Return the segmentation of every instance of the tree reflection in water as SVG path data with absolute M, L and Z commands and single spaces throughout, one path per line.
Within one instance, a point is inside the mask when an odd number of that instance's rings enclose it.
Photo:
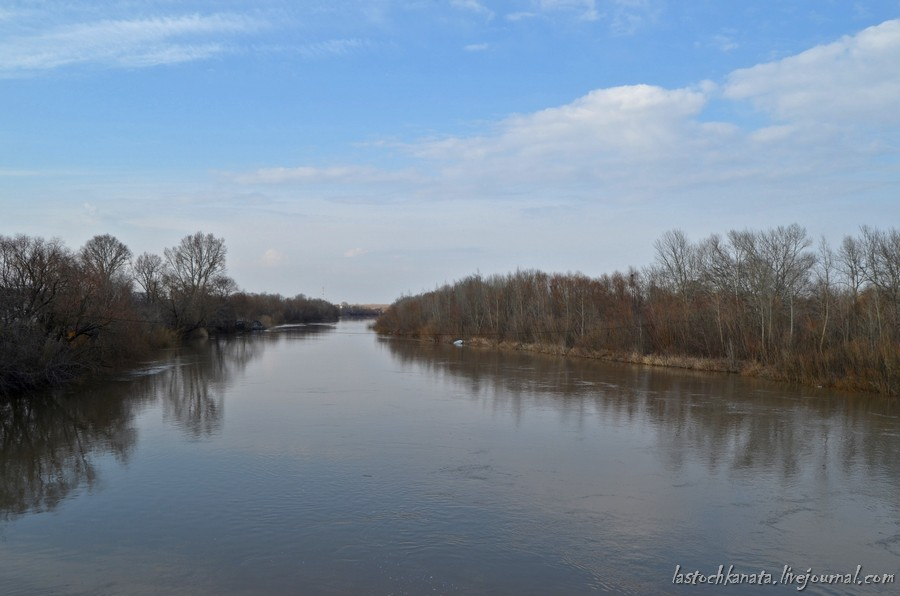
M 73 399 L 59 392 L 5 400 L 0 403 L 0 497 L 0 518 L 6 519 L 26 513 L 52 510 L 75 489 L 84 486 L 91 488 L 98 479 L 93 459 L 96 455 L 111 453 L 124 462 L 135 444 L 136 432 L 132 425 L 134 407 L 137 402 L 106 395 L 91 396 L 85 399 Z
M 207 362 L 188 362 L 178 363 L 163 376 L 160 391 L 162 399 L 164 420 L 178 426 L 187 434 L 197 438 L 213 434 L 220 429 L 223 412 L 222 404 L 223 394 L 220 389 L 221 383 L 214 383 L 211 374 L 215 374 L 216 369 Z
M 491 410 L 507 410 L 518 420 L 530 411 L 551 409 L 567 422 L 582 428 L 593 417 L 632 422 L 639 419 L 655 433 L 658 451 L 668 467 L 679 473 L 689 462 L 704 461 L 709 472 L 725 472 L 737 476 L 772 475 L 785 487 L 802 474 L 825 477 L 836 463 L 848 475 L 861 473 L 871 479 L 900 479 L 900 435 L 897 431 L 900 401 L 879 395 L 843 393 L 721 374 L 619 364 L 529 353 L 425 344 L 410 340 L 380 339 L 396 360 L 406 367 L 422 367 L 435 375 L 463 385 L 462 395 L 485 401 Z
M 128 374 L 117 382 L 102 383 L 92 386 L 0 400 L 0 519 L 8 519 L 28 513 L 53 510 L 77 488 L 93 488 L 98 480 L 96 458 L 109 454 L 125 463 L 136 443 L 135 414 L 147 404 L 161 398 L 164 405 L 164 415 L 190 435 L 199 438 L 221 428 L 223 388 L 231 375 L 245 367 L 259 352 L 264 343 L 251 338 L 190 347 L 171 352 L 166 358 Z
M 287 329 L 282 332 L 238 336 L 183 346 L 142 367 L 122 375 L 117 380 L 0 401 L 0 519 L 9 519 L 31 512 L 51 511 L 78 488 L 93 488 L 98 481 L 97 458 L 108 454 L 125 463 L 136 444 L 135 414 L 153 403 L 161 403 L 163 420 L 181 429 L 191 439 L 202 439 L 215 434 L 222 429 L 224 411 L 223 403 L 227 388 L 251 361 L 261 356 L 267 346 L 283 340 L 289 335 L 310 335 L 334 330 L 326 325 Z

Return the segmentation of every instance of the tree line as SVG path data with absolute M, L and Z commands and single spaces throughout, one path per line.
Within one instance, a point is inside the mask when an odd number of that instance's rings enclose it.
M 565 353 L 606 356 L 630 354 L 638 359 L 687 357 L 706 360 L 713 368 L 766 374 L 787 380 L 900 395 L 900 229 L 881 230 L 866 226 L 834 248 L 823 239 L 815 244 L 802 226 L 794 224 L 766 230 L 734 230 L 692 243 L 681 230 L 671 230 L 654 242 L 655 260 L 650 266 L 591 278 L 580 273 L 552 274 L 531 270 L 485 277 L 476 274 L 420 295 L 401 297 L 376 321 L 377 332 L 437 339 L 477 337 L 503 342 L 553 347 Z
M 240 330 L 257 321 L 267 326 L 284 323 L 336 321 L 339 307 L 324 300 L 242 292 L 226 270 L 226 248 L 224 239 L 199 232 L 185 237 L 175 246 L 165 249 L 161 255 L 146 252 L 136 257 L 124 243 L 108 234 L 94 236 L 75 252 L 69 249 L 59 240 L 21 235 L 0 237 L 0 396 L 63 383 L 90 372 L 127 363 L 151 349 L 167 345 L 192 334 Z

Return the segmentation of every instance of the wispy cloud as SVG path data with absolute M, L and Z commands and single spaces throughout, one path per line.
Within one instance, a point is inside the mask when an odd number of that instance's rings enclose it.
M 488 19 L 492 19 L 494 16 L 494 12 L 483 4 L 477 0 L 451 0 L 451 5 L 455 8 L 461 9 L 473 12 L 481 15 Z
M 277 267 L 283 263 L 284 259 L 284 253 L 273 248 L 268 248 L 263 254 L 260 259 L 260 264 L 265 267 L 270 268 Z
M 6 177 L 15 178 L 35 177 L 40 176 L 44 173 L 39 170 L 15 169 L 0 168 L 0 178 Z
M 623 35 L 630 35 L 657 19 L 660 9 L 653 0 L 613 0 L 610 9 L 610 26 L 613 32 Z
M 548 14 L 558 13 L 576 15 L 580 20 L 602 22 L 606 24 L 613 33 L 621 35 L 631 35 L 648 24 L 656 21 L 661 11 L 660 5 L 654 0 L 536 0 L 535 7 L 539 13 Z M 506 18 L 510 20 L 515 20 L 535 16 L 533 12 L 520 12 L 510 14 Z
M 479 52 L 486 51 L 490 47 L 488 43 L 479 43 L 477 44 L 471 44 L 464 46 L 464 50 L 468 52 Z
M 573 12 L 579 15 L 580 19 L 591 21 L 599 19 L 600 15 L 596 5 L 596 0 L 538 0 L 538 6 L 541 11 L 560 11 Z
M 372 166 L 352 166 L 313 167 L 309 166 L 264 168 L 249 173 L 227 174 L 231 179 L 240 184 L 317 184 L 333 182 L 339 182 L 345 184 L 378 184 L 402 182 L 407 183 L 412 183 L 420 181 L 420 177 L 410 170 L 396 171 L 383 170 Z
M 43 31 L 10 37 L 0 42 L 0 74 L 8 76 L 51 70 L 75 64 L 98 64 L 107 66 L 146 67 L 203 59 L 228 51 L 231 47 L 227 36 L 254 33 L 267 25 L 254 17 L 232 14 L 192 15 L 122 20 L 108 20 L 59 26 Z
M 730 35 L 723 33 L 713 36 L 711 43 L 714 47 L 723 52 L 729 52 L 739 48 L 739 43 Z
M 505 15 L 505 19 L 515 22 L 516 21 L 522 21 L 534 18 L 538 16 L 536 12 L 516 12 Z
M 366 40 L 353 38 L 354 39 L 336 39 L 310 43 L 299 47 L 298 51 L 301 56 L 308 59 L 315 59 L 333 56 L 340 56 L 347 55 L 371 45 Z

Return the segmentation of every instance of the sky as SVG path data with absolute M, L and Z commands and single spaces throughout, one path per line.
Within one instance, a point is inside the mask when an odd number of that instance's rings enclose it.
M 385 303 L 475 274 L 503 274 L 522 269 L 601 275 L 653 263 L 653 242 L 668 230 L 681 229 L 692 241 L 734 230 L 801 224 L 816 242 L 822 237 L 834 245 L 863 226 L 900 227 L 900 0 L 194 0 L 0 0 L 0 234 L 61 238 L 73 251 L 97 234 L 113 234 L 138 253 L 159 253 L 198 230 L 226 239 L 229 275 L 246 291 L 323 297 L 333 302 Z

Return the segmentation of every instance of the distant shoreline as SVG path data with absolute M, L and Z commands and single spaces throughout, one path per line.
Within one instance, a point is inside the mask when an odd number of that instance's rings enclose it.
M 856 393 L 876 394 L 891 398 L 863 379 L 839 378 L 828 380 L 793 377 L 761 363 L 743 360 L 730 362 L 722 358 L 707 358 L 683 355 L 665 354 L 642 354 L 632 351 L 593 350 L 576 347 L 569 348 L 556 344 L 546 344 L 500 340 L 484 337 L 461 338 L 463 346 L 504 351 L 528 352 L 549 355 L 675 369 L 718 374 L 733 374 L 744 377 L 764 379 L 789 384 L 818 388 L 825 388 Z M 425 343 L 452 344 L 461 339 L 451 335 L 428 337 L 379 333 L 383 337 L 393 337 L 418 341 Z
M 579 273 L 551 273 L 530 269 L 484 277 L 478 273 L 418 295 L 399 298 L 378 320 L 375 329 L 383 333 L 428 338 L 451 334 L 509 343 L 519 349 L 700 370 L 725 371 L 807 385 L 900 396 L 900 230 L 861 227 L 857 236 L 846 236 L 837 250 L 821 241 L 817 251 L 810 250 L 814 243 L 802 226 L 794 224 L 763 230 L 730 230 L 726 236 L 715 234 L 693 243 L 679 230 L 668 231 L 654 243 L 655 262 L 646 267 L 592 277 Z

